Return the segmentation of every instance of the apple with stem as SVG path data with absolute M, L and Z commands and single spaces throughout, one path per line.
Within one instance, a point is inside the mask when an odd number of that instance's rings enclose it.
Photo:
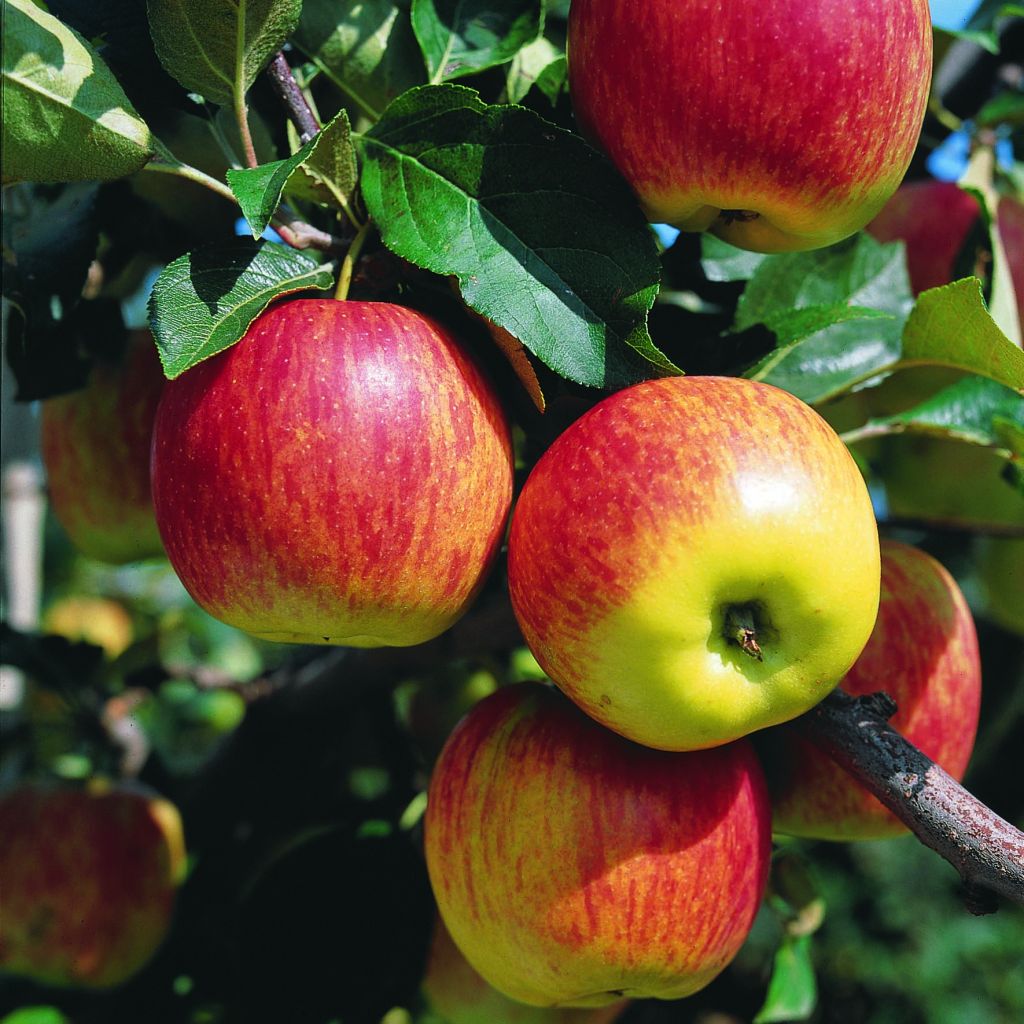
M 411 309 L 385 303 L 308 299 L 278 303 L 257 318 L 237 345 L 193 367 L 166 387 L 154 430 L 152 477 L 157 520 L 170 561 L 193 598 L 214 617 L 267 640 L 364 646 L 407 646 L 428 640 L 446 630 L 472 602 L 498 550 L 511 500 L 512 454 L 509 429 L 496 392 L 456 338 L 438 322 Z
M 524 487 L 514 513 L 509 537 L 508 574 L 513 608 L 530 648 L 551 679 L 598 722 L 640 743 L 672 751 L 710 747 L 793 718 L 821 700 L 851 666 L 872 632 L 879 594 L 878 534 L 866 486 L 846 446 L 815 411 L 787 392 L 747 379 L 690 376 L 641 383 L 606 398 L 566 430 L 539 460 Z
M 980 707 L 981 669 L 976 631 L 970 610 L 954 579 L 940 563 L 924 552 L 899 542 L 882 542 L 881 598 L 878 619 L 867 646 L 839 686 L 854 697 L 885 690 L 895 701 L 898 709 L 889 724 L 957 780 L 962 779 L 973 748 Z M 824 753 L 786 726 L 765 735 L 764 759 L 773 796 L 773 826 L 777 832 L 806 837 L 839 840 L 882 838 L 906 833 L 906 825 Z
M 681 998 L 704 987 L 729 964 L 748 934 L 764 893 L 770 854 L 770 809 L 761 767 L 747 740 L 705 751 L 673 753 L 642 747 L 599 726 L 551 686 L 535 682 L 508 685 L 475 706 L 452 733 L 432 773 L 424 826 L 427 865 L 438 908 L 455 943 L 479 975 L 508 997 L 534 1006 L 601 1007 L 625 998 Z
M 932 34 L 927 0 L 854 0 L 841 4 L 819 0 L 784 0 L 710 5 L 689 0 L 655 0 L 644 4 L 642 18 L 629 0 L 573 0 L 568 25 L 569 86 L 574 110 L 582 132 L 604 151 L 633 188 L 649 219 L 692 231 L 708 230 L 734 245 L 766 253 L 810 249 L 832 244 L 862 228 L 893 194 L 907 169 L 920 134 L 931 78 Z
M 51 985 L 104 989 L 119 985 L 141 969 L 161 944 L 170 927 L 177 888 L 185 871 L 185 850 L 180 817 L 174 805 L 149 790 L 94 781 L 84 788 L 56 785 L 23 784 L 0 795 L 0 876 L 4 884 L 3 911 L 0 915 L 0 968 Z
M 100 361 L 93 367 L 86 388 L 42 402 L 41 447 L 52 510 L 75 546 L 87 556 L 110 563 L 119 564 L 164 554 L 154 516 L 150 485 L 150 445 L 157 406 L 165 381 L 153 340 L 148 330 L 132 331 L 122 361 Z

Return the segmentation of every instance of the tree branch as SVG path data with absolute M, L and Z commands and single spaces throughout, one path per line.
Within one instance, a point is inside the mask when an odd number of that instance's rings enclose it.
M 299 133 L 300 140 L 304 145 L 320 131 L 320 126 L 316 118 L 295 78 L 283 52 L 279 50 L 267 66 L 267 75 L 275 91 L 281 100 Z
M 812 710 L 793 722 L 794 726 L 868 789 L 913 831 L 921 842 L 938 853 L 958 870 L 964 883 L 966 908 L 975 915 L 993 912 L 998 908 L 997 895 L 1024 906 L 1024 834 L 975 798 L 941 768 L 892 728 L 886 720 L 896 708 L 884 693 L 856 699 L 837 689 Z

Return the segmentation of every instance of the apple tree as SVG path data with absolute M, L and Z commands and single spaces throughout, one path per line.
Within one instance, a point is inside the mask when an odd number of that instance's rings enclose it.
M 3 0 L 4 617 L 0 781 L 0 1012 L 3 1024 L 114 1022 L 356 1024 L 1017 1020 L 1024 1011 L 1024 834 L 1017 770 L 1024 718 L 1024 178 L 1021 7 L 984 0 L 963 32 L 932 29 L 924 0 L 697 4 L 694 0 L 364 0 Z

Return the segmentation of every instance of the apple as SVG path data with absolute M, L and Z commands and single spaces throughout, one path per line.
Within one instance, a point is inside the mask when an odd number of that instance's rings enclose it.
M 959 587 L 944 567 L 928 554 L 900 542 L 882 542 L 881 600 L 877 622 L 865 649 L 839 686 L 854 697 L 885 690 L 899 707 L 889 724 L 959 781 L 963 777 L 973 748 L 980 708 L 981 668 L 974 621 Z M 776 832 L 805 837 L 838 840 L 881 838 L 906 833 L 906 826 L 830 758 L 787 726 L 770 735 L 765 759 L 773 800 L 773 826 Z
M 787 392 L 745 379 L 689 376 L 641 383 L 605 399 L 568 428 L 542 456 L 525 484 L 512 519 L 507 570 L 513 607 L 529 647 L 552 680 L 597 721 L 637 742 L 671 751 L 710 747 L 795 717 L 822 699 L 852 665 L 872 631 L 879 594 L 878 535 L 866 486 L 844 444 L 817 413 Z
M 46 984 L 101 989 L 119 985 L 142 968 L 162 942 L 170 927 L 176 891 L 185 870 L 185 852 L 180 816 L 172 803 L 141 787 L 116 786 L 95 781 L 83 789 L 59 785 L 23 784 L 0 795 L 0 876 L 4 884 L 3 912 L 0 916 L 0 968 Z
M 492 986 L 475 971 L 452 940 L 442 920 L 438 917 L 431 943 L 423 989 L 429 1008 L 447 1024 L 609 1024 L 617 1018 L 628 1004 L 624 999 L 604 1007 L 589 1009 L 561 1008 L 530 1006 L 510 999 Z
M 949 283 L 969 268 L 958 267 L 958 259 L 971 231 L 979 222 L 980 210 L 976 197 L 953 183 L 930 180 L 912 182 L 902 186 L 866 229 L 881 242 L 901 240 L 905 243 L 910 281 L 914 294 Z M 1010 196 L 1002 196 L 997 204 L 996 220 L 1008 263 L 1017 301 L 1018 314 L 1024 332 L 1024 205 Z
M 152 479 L 157 521 L 171 564 L 196 602 L 218 619 L 267 640 L 359 646 L 406 646 L 429 640 L 446 630 L 472 602 L 498 550 L 511 500 L 513 467 L 509 428 L 496 393 L 455 337 L 438 322 L 416 311 L 387 303 L 304 299 L 277 304 L 257 318 L 237 345 L 193 367 L 166 387 L 154 428 Z
M 474 969 L 495 988 L 514 1000 L 536 1006 L 600 1007 L 625 998 L 681 998 L 705 986 L 731 961 L 748 934 L 764 892 L 770 854 L 770 809 L 762 770 L 747 740 L 698 753 L 671 753 L 640 746 L 599 726 L 550 685 L 521 682 L 501 689 L 475 706 L 453 732 L 439 758 L 430 781 L 424 833 L 428 872 L 441 916 L 454 941 Z
M 165 381 L 153 340 L 148 330 L 133 331 L 121 362 L 96 362 L 86 388 L 42 402 L 41 447 L 53 512 L 77 549 L 89 557 L 116 564 L 164 554 L 153 512 L 149 475 L 150 446 L 156 409 Z
M 928 98 L 932 60 L 932 34 L 927 0 L 855 0 L 840 4 L 823 0 L 770 0 L 760 3 L 710 5 L 689 0 L 656 0 L 644 4 L 642 17 L 630 0 L 573 0 L 568 23 L 569 86 L 574 111 L 582 132 L 605 152 L 633 189 L 649 219 L 692 231 L 709 230 L 733 245 L 762 252 L 805 250 L 832 244 L 864 227 L 896 190 L 915 150 Z

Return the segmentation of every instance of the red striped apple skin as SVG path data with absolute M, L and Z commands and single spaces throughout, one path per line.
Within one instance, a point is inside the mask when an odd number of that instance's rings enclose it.
M 882 588 L 878 620 L 867 646 L 839 687 L 855 697 L 883 690 L 893 697 L 899 708 L 889 723 L 957 780 L 962 779 L 973 749 L 980 709 L 981 669 L 975 626 L 964 597 L 950 574 L 930 555 L 907 545 L 886 540 L 882 545 Z M 907 827 L 824 753 L 786 728 L 766 736 L 765 759 L 773 792 L 773 827 L 779 833 L 833 840 L 883 838 L 907 833 Z
M 515 1000 L 537 1006 L 603 1007 L 624 997 L 678 999 L 705 986 L 730 962 L 746 938 L 763 895 L 770 855 L 770 810 L 761 767 L 746 740 L 709 751 L 675 754 L 640 747 L 597 725 L 552 687 L 525 682 L 502 689 L 475 706 L 451 735 L 431 778 L 425 825 L 425 848 L 431 881 L 442 919 L 467 960 L 491 985 Z
M 845 446 L 819 415 L 792 395 L 770 386 L 737 378 L 688 377 L 645 382 L 608 397 L 568 428 L 540 459 L 521 491 L 510 528 L 508 570 L 512 605 L 530 648 L 550 677 L 595 720 L 637 742 L 668 750 L 697 749 L 723 743 L 796 716 L 822 699 L 848 670 L 868 640 L 877 610 L 879 575 L 877 530 L 866 486 Z M 727 638 L 726 611 L 752 605 L 765 617 L 759 661 Z
M 203 608 L 223 621 L 270 640 L 362 646 L 404 646 L 428 640 L 447 629 L 471 603 L 498 549 L 511 499 L 512 457 L 509 430 L 496 393 L 454 337 L 437 322 L 413 310 L 388 304 L 310 299 L 277 304 L 255 320 L 240 343 L 169 382 L 156 417 L 152 470 L 156 514 L 168 556 L 186 588 Z
M 41 447 L 53 512 L 76 547 L 87 556 L 115 564 L 163 554 L 150 491 L 150 450 L 155 414 L 165 381 L 153 340 L 148 331 L 132 332 L 123 361 L 115 363 L 98 362 L 84 389 L 43 402 L 41 416 Z
M 810 249 L 834 243 L 863 227 L 897 188 L 908 166 L 920 133 L 930 84 L 932 43 L 927 0 L 746 0 L 710 3 L 693 0 L 652 0 L 639 9 L 632 0 L 573 0 L 569 18 L 568 50 L 570 93 L 581 130 L 605 151 L 635 191 L 648 217 L 689 230 L 709 230 L 737 246 L 767 252 Z M 723 211 L 743 211 L 741 217 L 719 216 Z
M 114 987 L 135 974 L 155 952 L 170 928 L 176 891 L 185 871 L 185 851 L 180 817 L 174 805 L 143 788 L 114 788 L 97 784 L 86 790 L 28 784 L 0 794 L 0 877 L 3 881 L 3 911 L 0 915 L 0 968 L 47 984 L 98 989 Z

